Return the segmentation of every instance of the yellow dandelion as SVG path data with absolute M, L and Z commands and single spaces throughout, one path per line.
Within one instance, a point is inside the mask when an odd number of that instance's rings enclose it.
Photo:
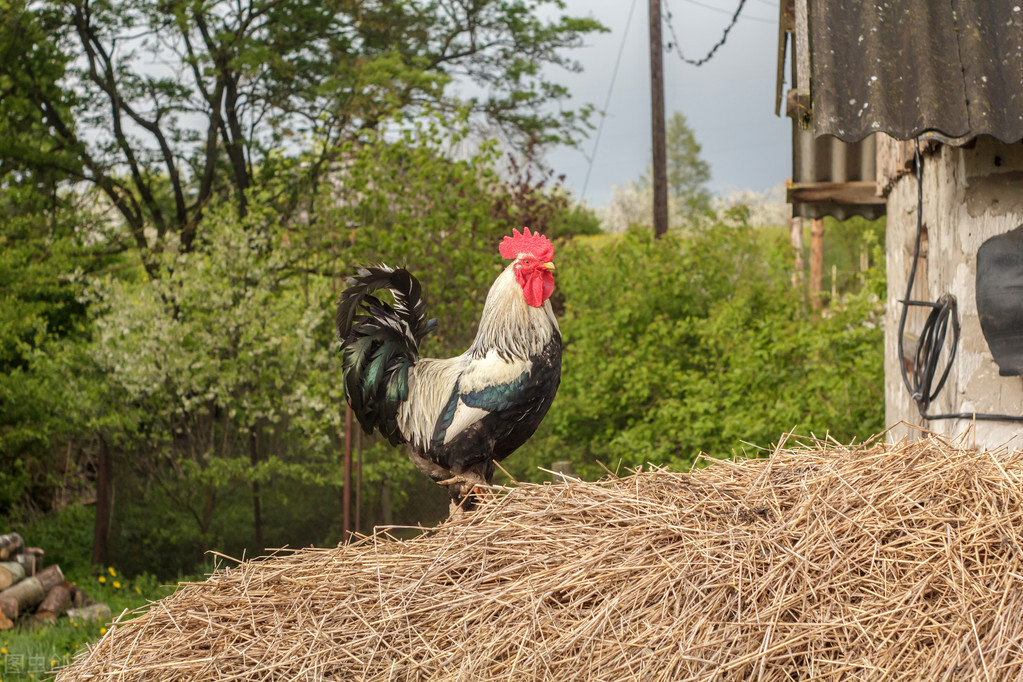
M 119 581 L 114 581 L 112 584 L 115 589 L 120 589 L 121 585 Z
M 114 568 L 112 567 L 108 567 L 108 571 L 111 576 L 114 577 L 117 575 Z
M 5 648 L 7 647 L 3 647 L 1 648 L 0 649 L 0 654 L 2 654 L 6 655 L 8 652 L 9 651 Z
M 100 629 L 100 633 L 101 635 L 106 633 L 107 631 L 108 630 L 104 627 L 101 627 Z
M 106 577 L 104 576 L 99 576 L 98 580 L 99 580 L 100 583 L 105 583 L 106 581 Z
M 57 662 L 57 660 L 52 658 L 50 664 L 52 668 L 52 666 L 56 666 Z
M 141 594 L 141 590 L 138 586 L 134 586 L 136 587 L 134 588 L 137 594 Z

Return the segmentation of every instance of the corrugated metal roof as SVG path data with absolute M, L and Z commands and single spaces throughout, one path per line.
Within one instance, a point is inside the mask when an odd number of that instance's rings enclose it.
M 809 21 L 812 64 L 811 91 L 814 135 L 833 135 L 845 141 L 858 141 L 870 133 L 885 132 L 898 139 L 910 139 L 926 132 L 938 133 L 949 142 L 960 143 L 979 135 L 990 135 L 1008 144 L 1023 139 L 1023 0 L 811 0 Z

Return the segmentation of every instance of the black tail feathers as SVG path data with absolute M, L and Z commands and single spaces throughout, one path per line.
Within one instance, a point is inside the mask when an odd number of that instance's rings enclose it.
M 405 269 L 385 266 L 360 267 L 355 275 L 347 280 L 349 287 L 341 294 L 337 306 L 336 327 L 337 337 L 341 344 L 344 386 L 346 397 L 360 423 L 368 433 L 377 428 L 393 445 L 403 441 L 397 425 L 397 410 L 408 395 L 408 372 L 419 357 L 419 343 L 435 326 L 436 320 L 426 320 L 420 282 Z M 394 300 L 393 307 L 370 294 L 381 289 L 391 290 Z

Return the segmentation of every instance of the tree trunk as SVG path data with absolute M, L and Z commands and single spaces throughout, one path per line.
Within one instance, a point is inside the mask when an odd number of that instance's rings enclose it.
M 23 540 L 18 533 L 14 532 L 0 536 L 0 561 L 6 560 L 18 554 L 24 546 Z
M 0 590 L 3 590 L 18 582 L 26 577 L 26 572 L 23 566 L 16 562 L 4 562 L 0 564 Z
M 107 548 L 112 519 L 113 499 L 113 471 L 110 454 L 105 438 L 101 436 L 99 440 L 99 448 L 97 468 L 96 499 L 92 561 L 94 565 L 106 565 Z
M 64 583 L 51 588 L 37 609 L 33 619 L 37 622 L 47 622 L 52 623 L 70 606 L 71 600 L 71 594 L 69 589 Z
M 0 592 L 0 599 L 9 598 L 16 602 L 18 612 L 25 612 L 42 602 L 51 589 L 64 583 L 64 577 L 58 565 L 52 565 L 41 571 L 35 576 L 27 578 Z
M 812 220 L 811 235 L 810 262 L 810 274 L 809 281 L 811 308 L 815 311 L 820 311 L 823 304 L 822 294 L 823 288 L 823 274 L 824 236 L 823 219 L 816 219 Z

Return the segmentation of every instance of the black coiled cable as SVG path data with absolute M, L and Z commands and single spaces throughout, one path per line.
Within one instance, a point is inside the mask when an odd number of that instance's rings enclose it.
M 959 343 L 960 333 L 956 297 L 947 292 L 935 302 L 910 300 L 919 258 L 923 228 L 922 212 L 923 196 L 922 184 L 923 160 L 920 151 L 919 139 L 915 139 L 915 170 L 917 182 L 917 226 L 913 257 L 905 296 L 899 322 L 897 339 L 899 363 L 903 382 L 917 406 L 920 416 L 927 420 L 962 419 L 991 420 L 1017 422 L 1023 421 L 1023 416 L 977 413 L 963 413 L 928 415 L 927 409 L 943 388 L 949 376 Z M 908 371 L 903 340 L 909 306 L 929 307 L 931 310 L 920 334 L 911 367 Z M 941 355 L 951 326 L 952 335 L 951 345 L 945 366 L 935 386 Z

